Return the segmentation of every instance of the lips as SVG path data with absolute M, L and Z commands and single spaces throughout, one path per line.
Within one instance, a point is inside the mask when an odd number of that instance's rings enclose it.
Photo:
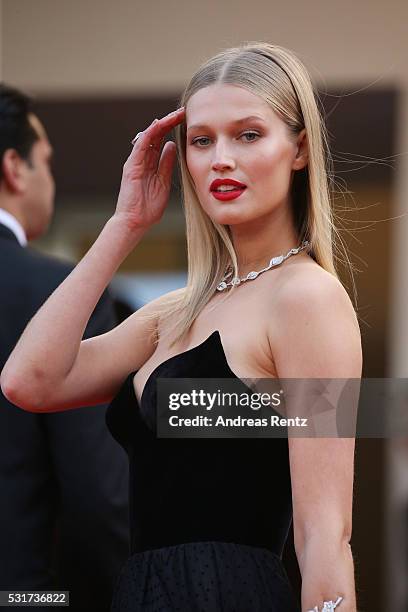
M 217 179 L 212 182 L 210 188 L 211 193 L 217 200 L 224 201 L 232 200 L 238 198 L 246 189 L 246 185 L 234 179 L 227 178 L 225 179 Z M 218 189 L 223 185 L 232 187 L 231 189 L 225 190 Z
M 246 185 L 241 182 L 234 179 L 228 178 L 224 178 L 226 179 L 216 179 L 211 183 L 210 187 L 210 191 L 214 191 L 218 190 L 219 187 L 223 185 L 227 186 L 231 186 L 235 187 L 240 190 L 246 189 Z M 229 193 L 227 192 L 222 192 L 225 193 Z
M 212 196 L 216 199 L 222 201 L 227 201 L 235 199 L 241 196 L 245 191 L 245 189 L 235 189 L 233 190 L 224 192 L 214 191 L 211 192 Z

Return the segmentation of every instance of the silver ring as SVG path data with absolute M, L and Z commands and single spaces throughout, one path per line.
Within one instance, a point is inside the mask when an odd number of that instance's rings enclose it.
M 144 132 L 142 130 L 140 133 L 139 131 L 133 139 L 132 138 L 131 144 L 134 145 L 138 139 Z M 154 145 L 150 144 L 149 147 L 151 148 L 155 148 Z
M 138 132 L 134 138 L 132 139 L 131 144 L 134 145 L 138 139 L 143 133 L 144 132 Z

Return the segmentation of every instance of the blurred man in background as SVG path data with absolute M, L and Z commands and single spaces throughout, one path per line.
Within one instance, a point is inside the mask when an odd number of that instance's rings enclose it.
M 70 590 L 70 610 L 109 610 L 113 585 L 128 554 L 127 458 L 110 435 L 105 425 L 105 406 L 98 406 L 46 414 L 28 413 L 10 404 L 0 392 L 0 590 L 36 590 L 59 589 Z M 53 213 L 54 183 L 50 168 L 52 150 L 45 129 L 33 111 L 31 102 L 22 92 L 0 84 L 0 371 L 28 322 L 40 306 L 72 270 L 73 265 L 41 254 L 27 246 L 27 242 L 39 237 L 46 231 Z M 84 337 L 89 337 L 108 331 L 116 324 L 112 302 L 106 291 L 93 313 Z

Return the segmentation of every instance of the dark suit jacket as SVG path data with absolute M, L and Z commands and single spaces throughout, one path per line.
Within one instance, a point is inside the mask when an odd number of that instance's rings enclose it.
M 70 610 L 109 611 L 113 584 L 128 555 L 128 467 L 126 455 L 109 434 L 105 424 L 105 406 L 85 407 L 58 413 L 40 414 L 29 413 L 11 404 L 0 391 L 0 590 L 18 589 L 27 590 L 60 588 L 71 591 Z M 50 294 L 72 270 L 72 264 L 40 254 L 29 247 L 23 248 L 9 229 L 0 223 L 0 370 L 4 364 L 28 322 Z M 110 330 L 116 323 L 110 295 L 106 291 L 95 310 L 86 330 L 85 338 Z

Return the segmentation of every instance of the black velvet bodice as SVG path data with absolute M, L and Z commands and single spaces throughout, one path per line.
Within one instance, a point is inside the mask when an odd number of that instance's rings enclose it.
M 130 503 L 131 549 L 133 553 L 189 542 L 231 542 L 268 549 L 281 557 L 292 518 L 292 506 L 288 443 L 287 438 L 216 438 L 157 438 L 155 431 L 156 395 L 156 382 L 158 378 L 237 378 L 229 367 L 218 331 L 214 331 L 205 341 L 193 348 L 168 359 L 155 368 L 146 382 L 139 406 L 133 387 L 134 371 L 130 374 L 108 408 L 106 419 L 112 435 L 127 451 L 130 463 Z

